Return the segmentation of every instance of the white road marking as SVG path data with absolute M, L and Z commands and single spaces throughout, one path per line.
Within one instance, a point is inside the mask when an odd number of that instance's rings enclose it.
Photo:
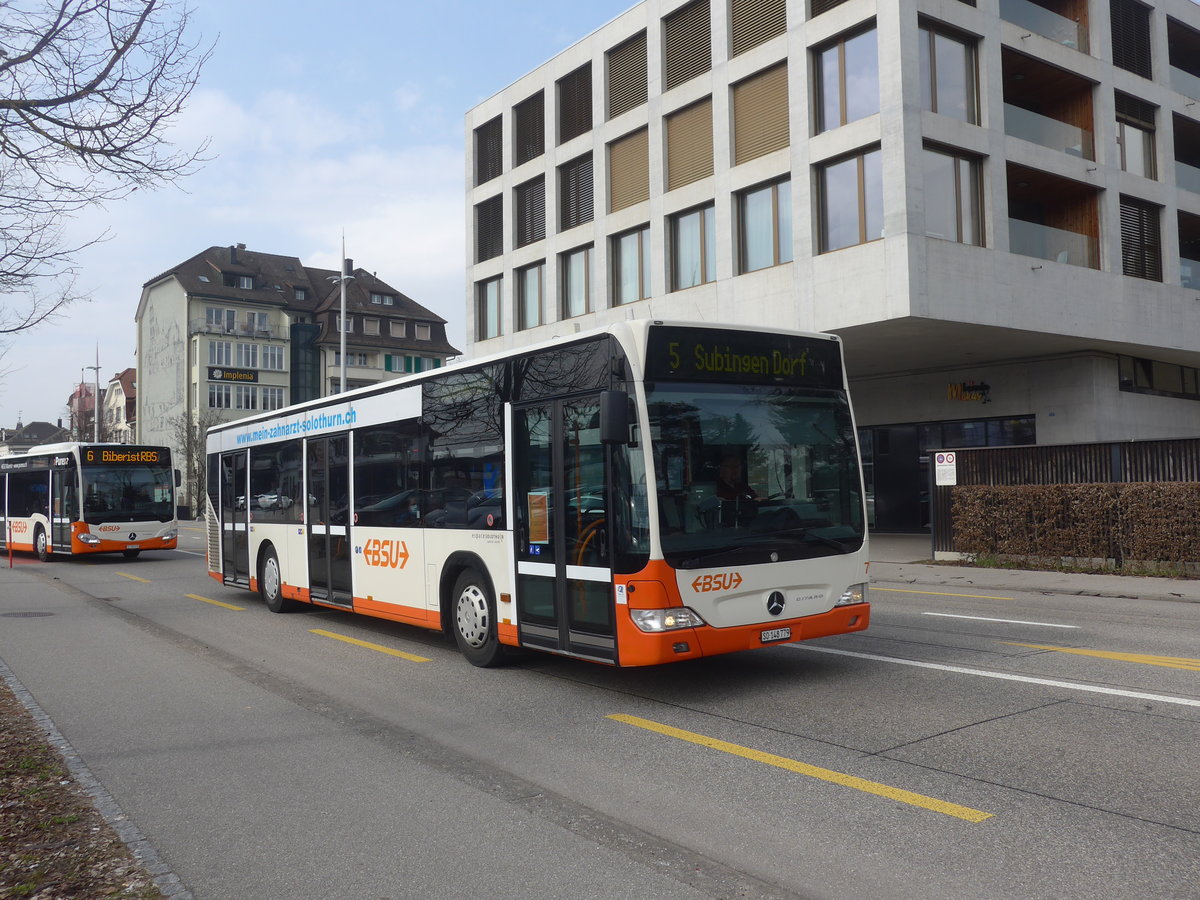
M 1029 625 L 1056 628 L 1077 629 L 1079 626 L 1039 622 L 982 617 L 932 612 L 924 612 L 923 615 L 932 616 L 964 619 L 1011 624 Z
M 793 649 L 847 656 L 962 674 L 993 678 L 1135 699 L 1156 701 L 1200 708 L 1200 700 L 1097 686 L 1014 674 L 1010 673 L 939 664 L 804 644 L 789 644 L 785 646 Z

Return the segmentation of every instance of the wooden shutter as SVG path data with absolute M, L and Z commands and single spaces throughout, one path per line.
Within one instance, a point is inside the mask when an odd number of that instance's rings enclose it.
M 1160 220 L 1160 208 L 1153 204 L 1133 198 L 1122 196 L 1120 206 L 1123 274 L 1154 281 L 1162 281 Z
M 786 0 L 732 0 L 730 9 L 731 55 L 735 56 L 763 43 L 771 38 L 786 32 Z
M 476 263 L 501 255 L 503 251 L 503 241 L 502 196 L 497 196 L 476 205 Z
M 1150 43 L 1150 10 L 1134 0 L 1110 0 L 1113 64 L 1148 79 L 1152 77 L 1152 67 Z
M 544 153 L 544 95 L 541 90 L 514 107 L 515 165 L 518 166 Z
M 498 116 L 475 129 L 475 181 L 476 187 L 502 174 L 502 119 Z
M 672 190 L 713 174 L 713 135 L 711 98 L 707 98 L 667 117 L 666 124 L 667 156 L 667 189 Z
M 643 31 L 608 51 L 608 118 L 613 118 L 646 102 L 648 94 L 648 74 L 646 32 Z
M 591 130 L 592 126 L 592 69 L 590 62 L 557 81 L 559 145 Z
M 539 176 L 515 188 L 515 205 L 514 238 L 515 246 L 519 247 L 545 239 L 545 176 Z
M 592 158 L 590 153 L 559 167 L 559 192 L 560 230 L 565 230 L 593 220 L 594 216 L 593 197 L 593 179 Z
M 1156 107 L 1152 104 L 1138 98 L 1120 92 L 1115 90 L 1114 95 L 1116 113 L 1118 119 L 1151 132 L 1155 131 L 1155 121 Z
M 709 0 L 698 0 L 664 18 L 665 89 L 668 90 L 694 77 L 710 70 L 712 62 Z
M 609 147 L 609 182 L 610 196 L 609 211 L 613 212 L 649 199 L 649 192 L 648 129 L 641 129 L 614 142 Z
M 733 87 L 734 127 L 734 164 L 740 164 L 789 145 L 789 132 L 787 66 L 785 62 L 743 81 Z

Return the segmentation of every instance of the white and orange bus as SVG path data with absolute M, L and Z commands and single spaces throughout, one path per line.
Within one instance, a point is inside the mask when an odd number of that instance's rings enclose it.
M 0 548 L 34 552 L 44 561 L 55 555 L 119 552 L 128 558 L 137 557 L 143 550 L 176 549 L 178 529 L 175 500 L 178 473 L 172 468 L 169 448 L 118 444 L 68 442 L 34 447 L 26 452 L 0 457 Z
M 469 662 L 488 667 L 519 646 L 620 666 L 649 665 L 862 630 L 869 622 L 863 482 L 839 339 L 830 335 L 631 320 L 512 353 L 457 364 L 214 427 L 208 434 L 208 567 L 213 579 L 259 592 L 273 612 L 311 603 L 451 632 Z

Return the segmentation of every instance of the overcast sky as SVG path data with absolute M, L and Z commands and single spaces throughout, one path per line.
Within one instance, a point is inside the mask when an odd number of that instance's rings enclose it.
M 102 386 L 118 371 L 136 364 L 134 318 L 142 283 L 210 246 L 244 243 L 252 250 L 297 256 L 307 265 L 337 269 L 343 230 L 349 257 L 447 320 L 450 343 L 465 349 L 464 115 L 466 111 L 632 6 L 634 0 L 591 0 L 581 3 L 540 0 L 440 0 L 436 2 L 353 0 L 335 6 L 324 0 L 196 0 L 193 34 L 217 45 L 174 135 L 182 146 L 209 139 L 212 161 L 180 186 L 132 198 L 80 217 L 74 224 L 78 239 L 109 229 L 112 239 L 82 256 L 80 287 L 94 297 L 57 320 L 11 340 L 0 380 L 0 427 L 66 417 L 66 402 L 84 367 L 94 365 L 97 341 Z

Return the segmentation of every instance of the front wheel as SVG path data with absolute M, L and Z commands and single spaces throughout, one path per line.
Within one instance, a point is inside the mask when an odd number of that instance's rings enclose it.
M 499 643 L 496 628 L 495 605 L 486 582 L 479 573 L 472 569 L 467 569 L 461 573 L 455 584 L 451 599 L 451 612 L 455 640 L 460 651 L 471 664 L 481 667 L 489 667 L 501 664 L 505 659 L 505 647 Z
M 44 562 L 49 561 L 51 554 L 51 550 L 45 530 L 40 526 L 35 530 L 34 543 L 34 548 L 38 559 Z
M 277 555 L 273 548 L 268 547 L 262 559 L 260 566 L 258 585 L 260 593 L 268 609 L 273 612 L 280 613 L 290 612 L 297 608 L 297 602 L 283 596 L 281 571 Z

